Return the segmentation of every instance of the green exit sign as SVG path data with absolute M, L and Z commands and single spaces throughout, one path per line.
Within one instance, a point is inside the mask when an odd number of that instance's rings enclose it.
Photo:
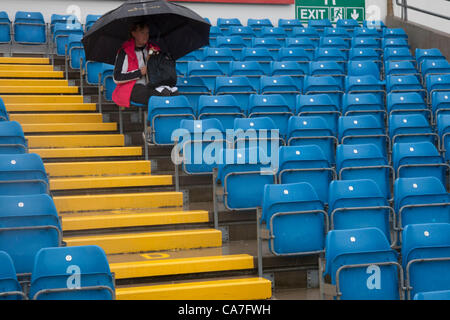
M 295 5 L 296 15 L 296 19 L 305 22 L 312 20 L 328 19 L 334 23 L 341 19 L 353 19 L 362 22 L 365 18 L 365 0 L 296 0 Z

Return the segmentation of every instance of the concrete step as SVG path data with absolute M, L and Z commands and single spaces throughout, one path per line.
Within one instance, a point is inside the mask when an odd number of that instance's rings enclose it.
M 40 64 L 49 65 L 50 63 L 50 59 L 48 58 L 28 57 L 0 57 L 0 64 Z
M 64 78 L 64 73 L 61 71 L 39 71 L 23 70 L 19 71 L 17 70 L 8 70 L 2 69 L 4 70 L 0 70 L 0 78 L 32 78 L 30 79 L 39 78 L 52 78 L 59 79 Z
M 142 147 L 93 147 L 89 148 L 30 148 L 29 151 L 31 153 L 36 153 L 40 155 L 43 159 L 69 159 L 73 162 L 73 159 L 81 159 L 86 158 L 90 159 L 95 158 L 101 158 L 101 159 L 113 157 L 131 157 L 142 156 Z
M 143 174 L 151 174 L 151 161 L 139 160 L 141 161 L 100 161 L 78 162 L 48 163 L 43 164 L 50 178 L 61 177 L 99 176 L 109 176 L 130 175 L 134 174 L 138 175 Z
M 106 132 L 117 131 L 118 127 L 117 123 L 42 123 L 40 124 L 22 124 L 22 128 L 25 134 L 30 133 L 64 133 L 87 132 Z
M 17 121 L 23 124 L 39 124 L 62 123 L 102 123 L 103 119 L 102 114 L 98 113 L 47 113 L 43 114 L 10 114 L 10 120 Z
M 94 134 L 90 135 L 86 134 L 80 135 L 38 135 L 26 136 L 29 148 L 66 148 L 89 147 L 125 147 L 124 135 L 118 134 Z
M 32 103 L 24 104 L 26 103 L 12 104 L 11 103 L 7 105 L 7 110 L 12 116 L 16 112 L 66 112 L 89 111 L 96 111 L 97 109 L 96 104 L 92 103 Z

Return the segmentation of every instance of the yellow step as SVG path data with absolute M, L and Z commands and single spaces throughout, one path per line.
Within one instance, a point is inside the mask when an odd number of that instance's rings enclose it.
M 22 124 L 22 128 L 25 134 L 26 133 L 63 132 L 89 132 L 112 131 L 117 131 L 117 123 L 43 123 L 41 124 Z
M 111 134 L 103 135 L 100 134 L 96 135 L 56 135 L 34 136 L 25 136 L 28 140 L 28 144 L 30 148 L 44 148 L 53 147 L 51 148 L 90 147 L 109 146 L 111 147 L 124 146 L 124 135 L 118 134 Z
M 84 158 L 107 157 L 139 156 L 143 155 L 142 154 L 142 147 L 100 147 L 94 148 L 47 148 L 29 149 L 29 153 L 36 153 L 42 157 L 48 159 L 53 158 Z
M 253 256 L 245 254 L 238 254 L 234 255 L 211 256 L 169 259 L 141 261 L 114 263 L 110 263 L 111 272 L 115 272 L 115 278 L 120 279 L 146 277 L 155 276 L 184 274 L 236 270 L 252 269 L 254 266 Z
M 65 86 L 65 87 L 69 86 L 69 84 L 68 80 L 63 80 L 65 79 L 60 80 L 32 79 L 0 79 L 0 86 Z
M 156 232 L 130 233 L 69 237 L 63 237 L 68 246 L 97 245 L 104 250 L 106 254 L 127 253 L 150 251 L 156 251 L 180 249 L 186 249 L 216 247 L 222 245 L 222 240 L 221 231 L 214 229 L 197 229 L 193 230 L 165 231 Z
M 142 161 L 114 161 L 82 162 L 71 162 L 49 163 L 44 164 L 47 173 L 51 178 L 56 177 L 81 176 L 98 176 L 117 175 L 144 174 L 151 174 L 151 165 L 150 161 L 140 160 Z
M 47 114 L 11 114 L 10 117 L 11 120 L 20 122 L 22 124 L 38 124 L 61 123 L 102 123 L 103 119 L 101 113 L 49 113 Z
M 263 278 L 241 278 L 237 279 L 229 279 L 170 284 L 135 287 L 120 287 L 116 288 L 116 299 L 119 300 L 253 300 L 268 299 L 272 296 L 271 285 L 271 281 Z
M 50 64 L 50 59 L 48 58 L 28 57 L 0 57 L 0 64 Z
M 72 86 L 71 87 L 65 86 L 0 86 L 0 93 L 7 93 L 5 94 L 12 93 L 41 93 L 46 94 L 50 93 L 69 94 L 74 94 L 78 93 L 78 87 Z
M 149 213 L 143 212 L 134 213 L 122 212 L 113 214 L 109 213 L 96 213 L 92 215 L 79 215 L 71 213 L 72 214 L 61 215 L 63 231 L 88 230 L 114 228 L 147 226 L 192 223 L 203 223 L 209 221 L 209 216 L 207 211 L 201 210 L 193 211 L 172 211 L 150 212 Z
M 0 78 L 64 78 L 64 74 L 63 71 L 16 71 L 0 70 Z
M 21 64 L 0 64 L 0 71 L 52 71 L 54 70 L 52 65 L 39 65 L 27 64 L 29 65 Z
M 50 179 L 50 190 L 69 190 L 88 189 L 109 188 L 132 187 L 157 186 L 168 186 L 173 184 L 172 177 L 171 175 L 147 175 L 143 176 L 130 176 L 108 177 L 91 177 L 69 178 L 56 178 Z
M 96 104 L 92 103 L 58 103 L 54 104 L 50 103 L 32 103 L 28 104 L 23 103 L 19 104 L 7 104 L 6 108 L 8 112 L 49 112 L 54 111 L 52 112 L 58 111 L 63 112 L 86 111 L 96 111 Z
M 41 103 L 83 103 L 83 96 L 79 95 L 1 95 L 6 107 L 10 104 L 20 104 Z
M 150 193 L 135 193 L 113 194 L 91 195 L 65 196 L 56 196 L 53 198 L 57 209 L 60 214 L 67 212 L 96 211 L 105 210 L 118 210 L 144 208 L 173 207 L 181 207 L 183 204 L 183 194 L 180 192 L 152 192 Z

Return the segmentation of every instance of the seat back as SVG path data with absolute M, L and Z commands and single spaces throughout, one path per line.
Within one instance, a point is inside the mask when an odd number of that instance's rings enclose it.
M 234 125 L 234 119 L 237 118 L 246 117 L 246 111 L 239 104 L 236 99 L 233 95 L 216 95 L 212 96 L 206 95 L 201 95 L 198 100 L 198 120 L 212 119 L 210 118 L 216 119 L 220 122 L 224 130 L 229 129 L 233 129 Z
M 0 121 L 0 154 L 20 154 L 28 152 L 28 144 L 25 138 L 24 133 L 22 127 L 19 122 L 15 121 Z
M 10 256 L 4 251 L 0 251 L 0 300 L 19 300 L 26 297 L 22 292 L 22 288 L 17 278 L 16 273 L 13 262 Z

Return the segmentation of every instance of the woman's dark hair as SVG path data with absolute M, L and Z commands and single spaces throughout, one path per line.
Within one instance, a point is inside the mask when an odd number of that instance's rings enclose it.
M 144 21 L 138 21 L 140 22 L 136 22 L 132 23 L 129 30 L 129 35 L 131 39 L 132 35 L 132 32 L 137 31 L 135 30 L 146 28 L 146 27 L 149 28 L 149 25 Z

